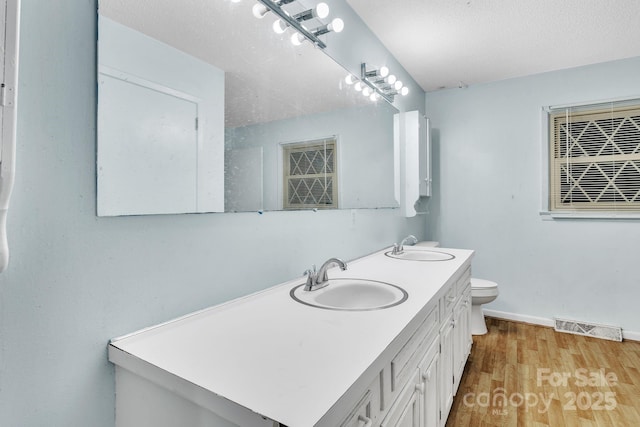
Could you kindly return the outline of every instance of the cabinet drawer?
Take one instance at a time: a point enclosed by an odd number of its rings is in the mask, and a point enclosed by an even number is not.
[[[439,330],[438,309],[437,305],[435,305],[417,330],[393,359],[391,363],[391,390],[396,391],[403,386],[416,367],[419,359],[432,341],[436,338]]]

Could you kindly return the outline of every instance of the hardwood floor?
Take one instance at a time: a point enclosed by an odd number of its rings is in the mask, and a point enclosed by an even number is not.
[[[518,426],[551,427],[640,426],[640,342],[631,341],[617,342],[556,332],[551,328],[487,318],[488,335],[473,336],[473,348],[447,422],[446,427],[471,426]]]

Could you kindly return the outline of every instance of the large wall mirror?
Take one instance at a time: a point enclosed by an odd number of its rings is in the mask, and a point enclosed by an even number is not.
[[[277,35],[271,30],[273,19],[256,19],[251,12],[255,1],[189,0],[99,0],[98,57],[98,216],[208,212],[229,212],[321,208],[368,208],[395,207],[393,175],[393,114],[398,111],[385,101],[372,102],[344,84],[345,70],[324,52],[308,43],[293,47],[287,35]],[[331,39],[332,43],[349,43],[347,30]]]

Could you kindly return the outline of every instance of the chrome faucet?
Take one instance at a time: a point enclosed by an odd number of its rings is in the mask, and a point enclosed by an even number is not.
[[[307,275],[307,280],[305,285],[304,290],[311,291],[319,289],[324,287],[328,285],[328,280],[327,272],[328,268],[334,264],[338,265],[343,271],[347,269],[347,264],[342,260],[338,258],[330,258],[321,266],[319,271],[316,271],[316,267],[317,266],[313,265],[312,269],[305,271],[304,274]]]
[[[418,242],[417,238],[413,235],[409,235],[403,239],[400,243],[401,244],[395,244],[393,245],[392,254],[394,255],[401,254],[404,250],[404,246],[405,244],[414,245]]]

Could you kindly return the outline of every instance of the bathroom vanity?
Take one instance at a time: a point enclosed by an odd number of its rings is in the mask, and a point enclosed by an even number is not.
[[[345,295],[345,307],[318,307],[294,299],[292,290],[305,283],[305,278],[298,278],[260,292],[194,313],[111,341],[108,359],[116,365],[116,426],[240,426],[297,427],[444,426],[471,348],[470,315],[470,268],[473,251],[455,249],[406,247],[406,258],[389,256],[389,248],[350,262],[346,271],[335,268],[328,270],[329,289],[355,279],[392,285],[405,291],[407,299],[382,309],[354,309]]]

